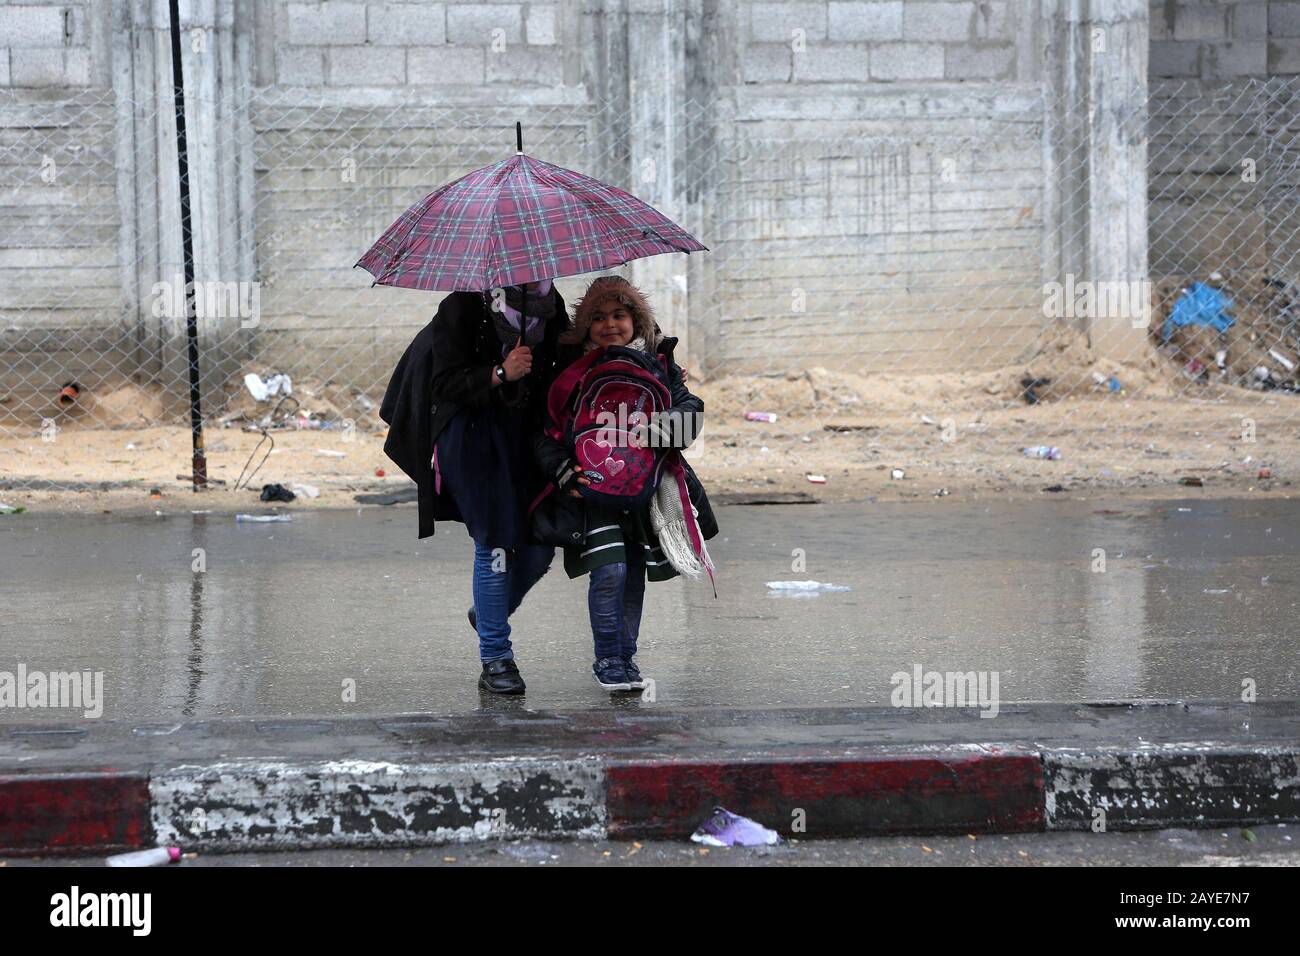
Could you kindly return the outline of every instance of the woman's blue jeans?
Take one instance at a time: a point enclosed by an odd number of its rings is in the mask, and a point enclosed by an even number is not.
[[[610,658],[631,659],[636,653],[646,579],[644,548],[638,542],[629,542],[626,547],[628,563],[619,562],[602,565],[591,570],[588,595],[589,613],[597,659]]]
[[[509,616],[518,608],[526,594],[550,567],[554,554],[553,546],[528,545],[512,549],[491,548],[476,542],[473,572],[473,592],[481,659],[484,663],[494,660],[513,657]]]

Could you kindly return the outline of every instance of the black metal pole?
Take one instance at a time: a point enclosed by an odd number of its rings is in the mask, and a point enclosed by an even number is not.
[[[194,491],[206,486],[207,481],[201,409],[201,396],[196,312],[194,298],[194,265],[188,169],[179,11],[179,0],[170,0],[170,28],[179,184],[179,197],[182,232],[190,398],[190,412],[192,436],[192,481]]]
[[[522,154],[522,123],[517,121],[516,125],[517,141],[517,152]]]

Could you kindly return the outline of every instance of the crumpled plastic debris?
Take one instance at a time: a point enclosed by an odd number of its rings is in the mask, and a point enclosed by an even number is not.
[[[780,842],[779,834],[750,819],[733,813],[721,806],[715,806],[712,815],[697,828],[690,838],[692,842],[712,847],[753,846],[775,845]]]
[[[264,379],[254,373],[247,373],[244,378],[245,385],[255,400],[261,402],[280,394],[288,396],[292,394],[292,385],[290,377],[286,374],[280,373],[271,374]]]
[[[236,515],[236,522],[256,522],[260,523],[271,522],[289,522],[292,520],[290,515],[285,514],[281,515],[256,515],[240,513]]]
[[[847,591],[851,590],[849,586],[845,586],[819,582],[814,580],[805,580],[801,581],[772,581],[766,582],[767,588],[774,590],[815,591]]]

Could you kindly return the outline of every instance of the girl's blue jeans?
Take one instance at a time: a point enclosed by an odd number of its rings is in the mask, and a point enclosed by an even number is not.
[[[512,549],[495,549],[475,542],[475,554],[473,570],[473,592],[481,659],[485,663],[496,659],[513,658],[509,617],[519,606],[527,593],[549,568],[554,555],[554,548],[540,545],[527,545]]]
[[[588,599],[590,620],[597,659],[614,658],[630,659],[637,653],[637,642],[642,611],[646,576],[644,550],[639,543],[629,542],[626,548],[628,562],[609,563],[595,568],[590,572]]]

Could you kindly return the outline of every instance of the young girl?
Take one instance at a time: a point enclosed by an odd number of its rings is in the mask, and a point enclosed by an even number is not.
[[[585,529],[581,544],[564,548],[564,567],[570,579],[589,572],[588,606],[595,648],[594,675],[601,687],[611,691],[642,690],[647,684],[635,661],[646,580],[666,580],[679,574],[652,527],[651,505],[630,512],[584,501]],[[672,407],[667,412],[677,420],[689,423],[690,427],[671,429],[672,448],[687,447],[702,421],[703,402],[686,388],[681,368],[672,360],[677,338],[661,336],[645,296],[621,276],[597,277],[577,305],[573,326],[560,337],[560,344],[570,346],[568,358],[571,362],[595,349],[623,346],[667,357]],[[576,486],[590,484],[575,459],[573,450],[543,433],[535,440],[536,457],[547,475],[559,476],[558,493],[583,498]],[[687,489],[702,539],[717,535],[717,524],[703,488],[690,466],[683,461]]]

